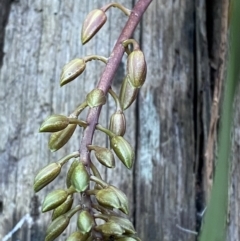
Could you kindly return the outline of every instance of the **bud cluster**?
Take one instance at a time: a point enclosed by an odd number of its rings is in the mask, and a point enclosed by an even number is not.
[[[62,158],[58,161],[51,163],[39,171],[34,180],[34,190],[36,193],[53,181],[60,173],[65,163],[73,159],[66,176],[66,188],[59,189],[51,191],[44,199],[42,206],[42,212],[52,211],[52,222],[47,229],[45,241],[51,241],[55,239],[65,230],[74,214],[78,213],[77,224],[76,222],[77,231],[71,234],[66,241],[116,240],[121,241],[135,241],[140,239],[135,236],[135,230],[132,224],[127,218],[120,216],[120,212],[127,214],[129,213],[128,200],[125,194],[116,187],[106,182],[102,179],[101,175],[91,159],[87,162],[82,160],[81,150],[70,154]],[[132,146],[124,137],[126,130],[126,122],[124,111],[133,103],[136,98],[140,88],[144,83],[146,76],[146,64],[143,52],[141,51],[137,42],[132,39],[127,39],[122,44],[128,54],[127,65],[127,74],[123,81],[119,96],[110,88],[107,94],[101,88],[96,88],[90,91],[86,96],[84,101],[73,113],[68,116],[56,114],[50,116],[44,121],[39,130],[41,132],[51,132],[49,143],[49,149],[54,152],[63,147],[71,137],[78,126],[85,129],[90,124],[78,118],[82,111],[87,107],[91,109],[96,108],[105,104],[107,100],[107,95],[110,94],[116,103],[116,111],[110,116],[109,129],[105,128],[98,124],[95,128],[103,132],[109,136],[110,148],[98,146],[91,144],[86,147],[89,152],[93,152],[98,162],[102,165],[108,168],[114,168],[116,156],[128,169],[132,168],[134,160],[134,152]],[[131,11],[116,3],[112,3],[105,6],[100,9],[96,9],[90,12],[83,24],[82,31],[82,43],[84,44],[92,38],[104,24],[107,20],[106,11],[111,7],[116,7],[122,10],[128,16]],[[93,60],[100,60],[107,64],[107,58],[100,56],[92,55],[87,57],[73,59],[63,67],[60,79],[60,86],[66,85],[81,75],[86,68],[86,62]],[[72,208],[74,199],[76,195],[87,196],[90,201],[86,204],[82,203]],[[129,52],[128,47],[129,43],[133,45],[133,50]],[[103,220],[100,223],[98,219]],[[91,181],[94,185],[90,185]]]

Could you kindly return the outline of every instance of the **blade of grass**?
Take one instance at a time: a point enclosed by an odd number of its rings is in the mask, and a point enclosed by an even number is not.
[[[240,36],[239,32],[240,14],[240,0],[231,0],[230,17],[229,51],[226,80],[224,86],[224,91],[221,115],[217,155],[217,159],[214,179],[210,201],[208,205],[201,233],[198,241],[226,241],[226,231],[227,229],[226,224],[228,205],[228,187],[230,154],[231,142],[231,133],[234,107],[233,107],[235,92],[238,85],[240,74]]]

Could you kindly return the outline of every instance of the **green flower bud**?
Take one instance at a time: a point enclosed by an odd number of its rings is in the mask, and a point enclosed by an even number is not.
[[[64,130],[56,132],[51,134],[50,139],[48,144],[51,151],[53,152],[58,150],[66,144],[71,137],[75,130],[77,125],[75,124],[69,124]]]
[[[78,165],[79,161],[78,159],[75,159],[72,163],[67,173],[66,182],[67,188],[68,188],[72,185],[71,180],[71,178],[73,171],[77,165]]]
[[[56,132],[64,129],[69,125],[69,121],[68,117],[61,115],[51,115],[43,122],[39,130],[41,132]]]
[[[82,44],[84,44],[88,42],[100,29],[105,23],[107,19],[107,17],[104,11],[100,9],[95,9],[88,14],[84,22],[82,27],[81,38]]]
[[[106,102],[106,97],[104,93],[101,89],[93,89],[89,94],[88,92],[86,99],[88,106],[92,108],[95,107],[102,105],[104,105]]]
[[[136,88],[139,88],[144,84],[146,76],[147,70],[146,64],[143,52],[140,50],[133,50],[128,57],[127,63],[127,67],[128,71],[129,81],[132,86]]]
[[[139,91],[139,88],[136,88],[132,86],[129,82],[129,77],[127,76],[123,82],[121,87],[119,99],[122,106],[123,110],[127,109],[134,101],[136,98]]]
[[[84,210],[79,214],[79,216],[77,222],[78,229],[79,229],[81,233],[86,234],[84,233],[89,233],[94,225],[94,220],[92,216],[88,211]]]
[[[65,214],[60,216],[53,221],[48,227],[46,233],[45,241],[52,241],[54,240],[65,230],[69,223],[70,219],[76,212],[80,210],[80,208],[82,207],[78,206],[73,209],[72,209]]]
[[[87,241],[87,239],[89,235],[90,234],[84,234],[78,231],[77,231],[73,233],[67,238],[67,240],[65,241]]]
[[[110,209],[114,208],[118,209],[126,214],[128,214],[128,201],[126,195],[118,189],[113,186],[109,186],[106,188],[104,188],[100,190],[96,193],[96,198],[100,205],[101,205],[106,208],[110,208]]]
[[[112,222],[106,222],[106,223],[99,225],[95,227],[96,230],[101,232],[103,235],[107,237],[112,236],[117,236],[122,235],[124,231],[122,230],[121,226],[116,223]]]
[[[65,201],[59,206],[55,209],[54,210],[52,214],[52,220],[54,220],[58,217],[64,214],[71,209],[73,203],[73,199],[72,195],[69,195]]]
[[[61,216],[54,220],[47,229],[46,234],[45,241],[52,241],[54,240],[65,230],[69,223],[70,219],[71,218],[66,217],[65,215],[61,215]]]
[[[62,189],[57,189],[59,190],[55,190],[49,193],[45,198],[42,205],[42,212],[46,212],[53,209],[57,208],[60,205],[66,200],[68,196],[68,192],[67,191]]]
[[[81,75],[83,71],[84,71],[86,67],[86,63],[85,63],[84,59],[80,59],[78,58],[71,61],[63,67],[63,69],[61,75],[60,86],[62,86],[68,83],[76,78],[80,75]]]
[[[110,189],[115,192],[118,198],[121,205],[119,209],[121,211],[126,214],[128,214],[129,211],[127,210],[129,210],[128,205],[128,200],[126,195],[122,191],[115,187],[111,185],[112,186],[107,187]]]
[[[132,167],[134,159],[134,152],[132,148],[128,142],[121,136],[115,136],[110,139],[110,143],[112,148],[118,157],[127,168],[129,169]]]
[[[138,238],[128,237],[123,237],[116,239],[116,241],[142,241]]]
[[[110,123],[109,130],[111,131],[118,136],[123,136],[125,134],[126,128],[126,122],[124,113],[122,111],[118,111],[116,112],[112,115],[110,119]]]
[[[87,172],[85,167],[82,162],[79,162],[77,166],[74,169],[71,176],[71,182],[73,186],[78,192],[82,192],[86,190],[89,184],[89,177],[88,172]]]
[[[124,231],[126,233],[131,234],[135,234],[136,232],[134,228],[132,223],[127,219],[122,217],[116,216],[110,216],[108,219],[109,222],[113,222],[116,223],[121,226],[121,227]]]
[[[111,150],[110,150],[106,148],[95,146],[90,145],[87,147],[91,150],[93,150],[95,151],[95,155],[98,161],[103,165],[107,167],[111,168],[115,167],[115,161],[114,156]]]
[[[37,192],[40,190],[55,179],[59,174],[61,170],[61,165],[58,163],[55,162],[48,165],[39,171],[34,180],[34,191]]]
[[[96,194],[96,198],[99,204],[106,208],[112,209],[113,208],[119,209],[120,205],[121,205],[118,197],[114,191],[108,188],[106,188],[99,190]]]

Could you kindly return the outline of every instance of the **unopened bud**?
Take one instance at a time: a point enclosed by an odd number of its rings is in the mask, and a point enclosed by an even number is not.
[[[68,117],[61,115],[51,115],[43,122],[39,130],[41,132],[57,132],[64,129],[68,126],[69,122],[69,121]]]
[[[72,185],[71,180],[71,178],[73,171],[77,165],[78,165],[79,161],[78,159],[75,159],[70,166],[70,167],[67,173],[66,182],[67,188],[68,188]]]
[[[134,152],[130,144],[121,136],[115,136],[110,139],[110,143],[112,148],[118,157],[127,168],[129,169],[132,167],[134,159]]]
[[[116,241],[142,241],[138,238],[128,237],[123,237],[116,239]]]
[[[73,199],[72,195],[69,195],[65,201],[59,206],[55,209],[54,210],[52,216],[52,220],[54,220],[58,217],[64,214],[71,209],[73,203]]]
[[[146,76],[147,70],[146,64],[143,52],[140,50],[133,50],[128,57],[127,66],[129,80],[132,86],[136,88],[139,88],[144,84]]]
[[[97,89],[93,89],[89,94],[88,92],[86,99],[88,106],[92,108],[95,107],[102,105],[104,105],[106,102],[106,97],[104,93],[101,89],[95,88]]]
[[[81,38],[82,44],[84,44],[88,42],[99,30],[105,23],[107,19],[107,17],[104,11],[100,9],[94,9],[96,10],[92,10],[87,16],[84,22],[82,27]]]
[[[136,98],[139,91],[139,88],[136,88],[131,85],[128,79],[129,79],[128,75],[123,82],[121,87],[119,99],[122,106],[123,110],[127,109],[134,101]]]
[[[118,197],[114,191],[108,188],[106,188],[99,190],[96,194],[96,198],[99,204],[105,207],[106,208],[110,208],[110,209],[114,208],[119,209],[120,205],[120,202]]]
[[[119,210],[126,214],[128,214],[129,211],[127,210],[129,210],[128,205],[128,200],[126,195],[120,190],[114,186],[110,185],[112,186],[107,187],[111,190],[114,191],[117,196],[119,200],[121,205],[120,206]]]
[[[84,233],[89,233],[91,230],[94,224],[94,220],[92,216],[88,211],[84,210],[79,214],[77,222],[78,229],[79,229],[81,233],[86,234]]]
[[[109,130],[111,131],[118,136],[123,136],[125,134],[126,128],[126,122],[124,113],[122,111],[118,111],[116,112],[112,115],[110,119],[110,123]]]
[[[110,209],[114,208],[118,209],[126,214],[128,214],[128,201],[126,195],[121,191],[113,186],[109,186],[106,188],[104,188],[100,190],[96,193],[96,198],[100,205],[104,206],[106,208],[110,208]]]
[[[135,234],[136,232],[134,228],[132,223],[127,219],[122,217],[116,216],[110,216],[108,219],[109,222],[113,222],[116,223],[121,226],[121,227],[125,232],[126,233],[131,234]]]
[[[80,206],[76,206],[75,208],[70,210],[65,214],[60,216],[54,220],[53,221],[48,227],[46,233],[45,241],[52,241],[54,240],[65,230],[69,223],[70,219],[76,212],[80,210],[81,207]]]
[[[58,150],[66,144],[71,137],[75,130],[77,125],[75,124],[69,124],[64,130],[56,132],[51,134],[49,142],[49,144],[48,144],[51,151],[53,152]]]
[[[60,164],[55,162],[48,165],[39,171],[34,180],[34,191],[37,192],[40,190],[55,179],[59,174],[61,170],[61,166]]]
[[[53,209],[57,208],[60,205],[66,200],[68,196],[68,192],[67,191],[62,189],[57,189],[59,190],[55,190],[49,193],[45,198],[42,205],[42,212],[46,212]]]
[[[95,151],[95,155],[98,161],[103,165],[107,167],[111,168],[115,167],[115,161],[114,156],[111,150],[110,150],[106,148],[97,146],[91,146],[93,145],[89,146],[88,146],[90,150],[94,150]]]
[[[63,67],[63,69],[61,75],[60,86],[62,86],[68,83],[78,77],[84,71],[86,67],[86,63],[85,63],[84,59],[80,59],[78,58],[71,61]]]
[[[87,241],[87,239],[89,235],[90,234],[84,234],[78,231],[77,231],[73,233],[67,238],[67,240],[65,241]]]
[[[87,172],[85,167],[82,162],[79,162],[77,166],[74,169],[71,176],[71,182],[73,186],[78,192],[82,192],[86,190],[89,184],[89,177],[88,172]]]
[[[121,227],[121,226],[116,223],[112,222],[106,222],[106,223],[96,226],[96,230],[101,232],[105,236],[109,237],[110,236],[118,236],[123,234],[124,232]]]
[[[48,227],[46,233],[45,241],[52,241],[54,240],[65,230],[69,223],[70,219],[71,218],[66,217],[65,215],[61,215],[52,222]]]

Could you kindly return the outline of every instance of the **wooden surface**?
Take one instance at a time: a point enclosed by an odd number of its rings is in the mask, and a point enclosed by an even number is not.
[[[194,241],[197,235],[181,230],[186,229],[194,231],[199,222],[196,211],[201,212],[204,207],[201,197],[203,182],[201,178],[203,155],[210,117],[211,96],[208,48],[206,29],[206,7],[203,1],[175,1],[155,0],[150,6],[134,35],[141,44],[148,64],[148,73],[146,82],[141,90],[137,103],[126,111],[127,128],[126,139],[136,148],[136,159],[134,168],[129,171],[118,161],[115,170],[99,169],[105,179],[123,190],[130,199],[130,216],[140,237],[146,241]],[[116,9],[111,9],[107,14],[109,20],[93,40],[84,46],[80,44],[81,24],[88,12],[109,2],[107,1],[42,0],[22,1],[12,1],[10,10],[10,1],[0,1],[0,9],[3,13],[0,17],[0,196],[0,241],[44,241],[44,234],[50,220],[50,215],[40,213],[41,203],[45,195],[55,188],[65,187],[66,166],[58,179],[35,195],[32,188],[34,176],[38,170],[47,164],[79,148],[82,132],[78,129],[68,144],[55,154],[47,150],[48,134],[38,134],[39,126],[46,117],[53,113],[69,114],[83,101],[87,93],[95,87],[102,70],[103,63],[94,61],[88,63],[87,68],[83,75],[67,86],[59,88],[59,78],[63,65],[74,58],[92,54],[108,56],[126,20],[125,15]],[[240,237],[238,229],[238,204],[234,200],[239,196],[237,192],[232,192],[231,208],[233,217],[229,233],[234,232],[234,237]],[[109,98],[103,109],[100,119],[102,125],[107,126],[109,117],[114,111],[114,101]],[[115,77],[113,88],[118,92],[126,70],[126,56],[122,62]],[[236,190],[239,178],[237,172],[239,168],[236,158],[233,174],[232,184]],[[75,230],[76,226],[74,220],[58,240],[65,240],[69,233]],[[97,131],[93,143],[107,144],[107,138]],[[119,2],[130,8],[133,1],[119,0]],[[235,134],[234,144],[237,150],[239,137]],[[237,240],[229,234],[229,240]],[[205,64],[197,65],[196,60]],[[87,115],[83,112],[82,119]],[[1,47],[1,37],[4,41]],[[236,121],[236,134],[238,129]]]

